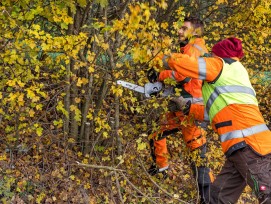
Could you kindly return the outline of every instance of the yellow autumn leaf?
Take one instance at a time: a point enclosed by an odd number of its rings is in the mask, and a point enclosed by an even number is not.
[[[102,133],[103,137],[104,138],[108,138],[109,136],[108,132],[104,132]]]
[[[82,81],[84,85],[88,83],[90,81],[88,79],[83,77],[82,80]]]
[[[37,46],[36,45],[34,42],[30,42],[29,44],[28,42],[28,46],[32,49],[33,49]]]
[[[21,106],[23,106],[25,101],[24,100],[24,94],[23,93],[19,95],[18,100],[18,104]]]
[[[154,103],[152,104],[154,108],[157,108],[161,105],[158,103]]]
[[[38,127],[36,130],[37,135],[40,136],[42,135],[43,129],[42,127]]]
[[[165,0],[162,0],[160,6],[162,7],[160,8],[166,9],[168,5]]]
[[[47,43],[43,43],[42,42],[41,47],[43,51],[47,51],[51,49],[51,45]]]
[[[90,73],[93,73],[94,71],[94,67],[92,66],[91,65],[88,69],[89,74]]]
[[[40,204],[45,197],[47,195],[44,193],[42,193],[38,195],[36,199],[36,202],[39,204]]]
[[[107,43],[102,43],[101,47],[105,50],[107,50],[109,48],[109,44]]]
[[[116,158],[119,160],[119,164],[125,163],[124,162],[124,160],[122,155],[121,155]]]
[[[75,143],[75,139],[73,138],[69,138],[68,141],[70,143]]]
[[[36,110],[42,110],[43,105],[41,104],[39,104],[35,106]]]
[[[15,93],[10,93],[9,96],[9,101],[13,101],[17,98],[17,94],[16,93],[14,94]]]
[[[77,0],[78,4],[82,7],[86,6],[87,1],[85,0]]]
[[[27,90],[27,98],[31,99],[35,97],[36,95],[35,94],[32,90],[28,89]]]
[[[35,96],[32,98],[32,102],[37,102],[41,99],[40,98],[39,96]]]
[[[84,189],[90,189],[90,187],[91,187],[89,183],[85,184],[84,185]]]
[[[169,47],[171,45],[172,41],[172,39],[168,37],[166,37],[165,39],[164,37],[163,44],[165,47]]]
[[[24,87],[25,85],[26,84],[20,81],[19,81],[16,83],[20,86],[18,87]]]
[[[6,154],[2,154],[1,156],[0,154],[0,161],[3,161],[7,159]]]
[[[70,108],[71,111],[73,111],[77,110],[77,107],[75,105],[71,105]]]
[[[87,116],[88,119],[92,120],[93,119],[93,115],[90,111]]]
[[[100,42],[97,36],[98,35],[94,35],[95,42],[96,41],[99,45]]]
[[[32,27],[34,30],[40,30],[40,25],[36,24],[33,24]]]
[[[137,144],[137,150],[140,150],[138,151],[146,149],[147,146],[146,143],[140,142],[142,143]]]
[[[124,49],[128,46],[126,44],[122,44],[119,49],[119,51],[124,51]]]
[[[32,109],[29,110],[29,115],[30,117],[34,117],[35,113],[36,112]]]
[[[102,157],[102,161],[110,161],[112,159],[108,156],[104,157]]]
[[[8,80],[6,83],[7,85],[12,87],[16,85],[16,81],[14,80]]]
[[[167,22],[163,22],[162,24],[161,22],[161,28],[166,29],[168,28],[168,23]]]
[[[145,16],[147,21],[148,21],[151,15],[150,10],[148,9],[146,10],[145,10],[143,15]]]
[[[81,102],[81,98],[77,97],[76,96],[75,101],[76,103],[80,103]]]
[[[82,78],[78,78],[76,86],[77,85],[79,87],[81,87],[83,83],[83,82]]]

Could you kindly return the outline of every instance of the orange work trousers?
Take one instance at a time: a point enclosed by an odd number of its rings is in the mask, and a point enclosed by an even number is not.
[[[158,131],[151,134],[150,139],[152,140],[151,145],[153,150],[152,152],[152,156],[158,167],[161,168],[168,166],[168,156],[169,158],[168,151],[166,141],[166,137],[171,134],[181,131],[183,136],[183,140],[185,141],[186,145],[189,149],[193,150],[202,146],[206,143],[206,138],[205,136],[206,132],[203,128],[199,127],[196,120],[195,120],[193,115],[187,115],[189,116],[184,115],[181,111],[177,112],[169,112],[161,116],[160,121],[160,127]]]

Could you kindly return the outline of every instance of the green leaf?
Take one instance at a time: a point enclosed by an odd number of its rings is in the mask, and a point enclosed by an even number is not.
[[[86,0],[77,0],[77,2],[81,7],[85,7],[87,3]]]
[[[96,2],[100,4],[102,8],[106,7],[108,4],[108,0],[96,0]]]

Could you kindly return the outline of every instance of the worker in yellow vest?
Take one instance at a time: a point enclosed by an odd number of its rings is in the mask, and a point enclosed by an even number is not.
[[[204,80],[204,84],[202,89],[204,102],[213,129],[219,134],[223,152],[226,154],[227,159],[222,169],[211,186],[210,204],[229,203],[236,203],[247,184],[251,187],[261,204],[271,204],[271,132],[268,128],[259,110],[255,92],[250,82],[248,73],[239,60],[243,57],[243,53],[241,40],[234,38],[228,38],[219,42],[213,46],[212,51],[214,57],[206,58],[200,58],[196,61],[189,58],[189,56],[180,54],[173,54],[170,56],[164,56],[163,62],[165,67],[169,67],[173,70],[183,75]]]

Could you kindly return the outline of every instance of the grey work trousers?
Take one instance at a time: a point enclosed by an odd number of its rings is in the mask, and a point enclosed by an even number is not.
[[[210,204],[232,204],[237,202],[246,185],[250,186],[258,199],[260,204],[271,204],[271,155],[261,156],[257,154],[248,146],[236,151],[227,159],[221,171],[218,175],[215,180],[211,185]]]

